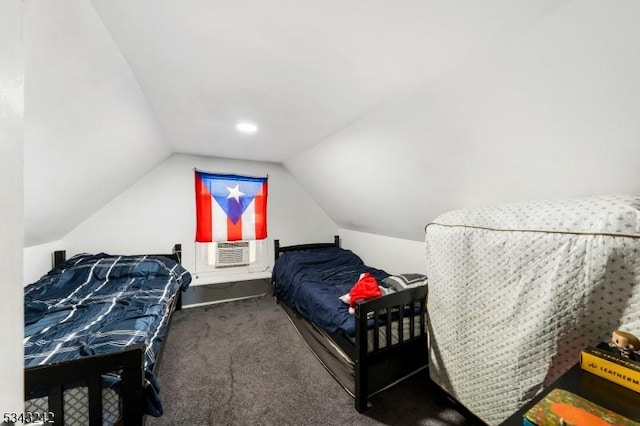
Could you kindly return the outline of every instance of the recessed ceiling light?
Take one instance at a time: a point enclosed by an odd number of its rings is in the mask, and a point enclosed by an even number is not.
[[[236,125],[236,129],[241,132],[246,133],[253,133],[257,132],[258,128],[255,124],[250,122],[242,121],[243,122],[238,122]]]

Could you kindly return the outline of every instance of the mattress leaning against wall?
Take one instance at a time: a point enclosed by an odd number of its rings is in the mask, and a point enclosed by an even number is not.
[[[611,331],[618,327],[640,335],[640,195],[617,195],[576,199],[507,204],[452,211],[440,216],[427,226],[425,235],[427,270],[429,279],[430,375],[435,382],[487,423],[495,425],[511,414],[577,361],[582,347],[607,339]]]

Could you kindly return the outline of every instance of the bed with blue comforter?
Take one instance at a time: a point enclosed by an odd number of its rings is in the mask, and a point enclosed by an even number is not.
[[[116,353],[137,344],[144,344],[144,413],[155,416],[162,415],[162,405],[158,395],[159,391],[153,370],[162,346],[172,310],[180,291],[184,291],[191,281],[191,276],[180,264],[164,256],[115,256],[102,253],[98,254],[79,254],[63,262],[38,281],[24,288],[24,311],[25,323],[24,350],[25,368],[56,364],[88,357]],[[112,373],[102,377],[106,387],[118,388],[118,377]]]
[[[281,247],[278,239],[274,241],[275,262],[272,277],[276,299],[283,309],[300,335],[322,364],[355,400],[355,408],[361,412],[367,409],[369,397],[391,386],[406,377],[427,368],[426,298],[427,294],[426,276],[419,274],[391,275],[383,270],[366,265],[358,255],[339,246],[339,236],[334,236],[334,243],[318,243]],[[382,295],[366,301],[359,301],[352,312],[340,296],[348,295],[365,271],[375,278]]]
[[[382,270],[365,265],[361,258],[351,251],[337,247],[329,247],[324,249],[308,250],[281,253],[274,267],[273,275],[276,286],[277,296],[308,319],[328,331],[333,333],[342,332],[349,336],[355,336],[355,316],[348,311],[348,305],[340,301],[340,296],[348,294],[363,272],[370,272],[380,283],[391,274]]]

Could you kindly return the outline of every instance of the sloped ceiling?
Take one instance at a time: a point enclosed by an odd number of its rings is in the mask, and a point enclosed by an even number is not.
[[[401,92],[409,91],[464,61],[500,35],[516,32],[564,2],[556,0],[529,0],[516,2],[505,0],[474,1],[406,0],[395,2],[384,0],[336,0],[314,1],[286,0],[243,0],[226,2],[203,0],[91,0],[137,78],[173,150],[183,153],[280,162],[313,146]],[[261,129],[254,139],[236,132],[234,126],[239,119],[254,120]]]
[[[228,158],[282,162],[341,227],[419,239],[423,225],[440,211],[470,203],[577,193],[629,189],[612,182],[638,176],[629,166],[628,156],[636,154],[638,130],[627,117],[637,116],[636,88],[639,31],[630,27],[629,16],[637,16],[638,7],[630,0],[616,2],[616,7],[599,6],[595,0],[489,0],[485,1],[371,0],[338,1],[244,0],[225,2],[202,0],[69,0],[55,2],[31,0],[25,1],[26,100],[25,123],[25,199],[27,246],[60,237],[173,152]],[[582,147],[588,160],[577,167],[577,178],[583,178],[605,155],[607,176],[599,186],[592,175],[583,186],[547,184],[561,177],[560,165]],[[260,130],[252,136],[234,131],[237,120],[255,121]],[[551,157],[549,180],[537,176]],[[615,155],[605,149],[605,139],[619,147]],[[622,167],[609,167],[620,156]]]
[[[25,64],[24,175],[25,247],[59,239],[120,192],[170,155],[170,149],[159,129],[154,116],[133,74],[90,3],[82,0],[47,1],[30,0],[23,2]]]
[[[572,2],[517,34],[496,42],[478,58],[432,81],[413,94],[399,97],[310,149],[286,161],[285,165],[317,199],[322,206],[331,206],[332,217],[341,227],[418,240],[422,239],[425,224],[447,210],[469,206],[543,198],[561,198],[613,193],[640,193],[640,129],[637,118],[640,114],[640,30],[634,17],[640,15],[640,2],[616,1],[616,7],[594,0]]]

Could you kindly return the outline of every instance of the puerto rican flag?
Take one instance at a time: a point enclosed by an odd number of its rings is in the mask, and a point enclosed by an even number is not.
[[[266,177],[254,177],[225,174],[215,174],[195,171],[196,213],[196,242],[255,240],[263,239],[267,237],[266,209],[267,205],[268,181]]]

